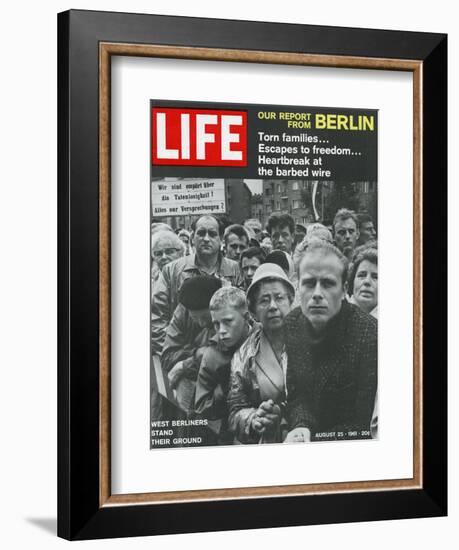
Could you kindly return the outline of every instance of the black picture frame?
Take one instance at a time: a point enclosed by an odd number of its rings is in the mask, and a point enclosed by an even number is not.
[[[72,10],[58,14],[58,535],[71,540],[332,523],[441,516],[447,514],[447,296],[446,292],[447,242],[447,36],[440,34],[345,28]],[[101,42],[246,50],[391,60],[416,60],[421,65],[422,175],[422,226],[435,228],[435,240],[426,231],[422,243],[422,289],[416,297],[422,305],[422,393],[422,458],[421,487],[396,490],[375,490],[327,494],[144,504],[101,505],[100,439],[101,435],[100,334],[100,219],[99,80],[100,46]]]

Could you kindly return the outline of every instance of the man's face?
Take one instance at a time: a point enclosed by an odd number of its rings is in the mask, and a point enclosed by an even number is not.
[[[212,320],[215,331],[220,343],[224,348],[229,349],[237,345],[242,338],[246,327],[246,317],[241,311],[228,305],[211,312]]]
[[[250,258],[244,257],[241,264],[241,268],[246,286],[247,288],[251,284],[254,274],[256,270],[260,265],[260,261],[258,257],[254,257]]]
[[[212,218],[204,217],[199,219],[196,225],[194,241],[197,256],[204,256],[208,257],[217,255],[220,249],[221,241],[219,234],[219,229],[217,221]]]
[[[322,332],[329,321],[339,313],[345,294],[345,289],[342,282],[343,264],[335,254],[319,250],[306,253],[300,264],[299,275],[299,293],[302,313],[310,322],[316,332]]]
[[[369,222],[365,222],[361,224],[360,229],[360,242],[363,244],[367,243],[368,241],[375,240],[376,236],[376,232],[372,221]]]
[[[238,261],[242,252],[248,247],[248,243],[245,237],[240,238],[235,233],[230,233],[226,239],[226,257],[233,260]]]
[[[188,248],[189,243],[189,239],[188,235],[184,234],[180,234],[179,237],[182,241],[182,243],[183,241]]]
[[[248,228],[253,234],[255,239],[259,241],[260,243],[262,232],[262,228],[261,223],[255,220],[249,220],[244,223],[244,227]]]
[[[306,231],[301,228],[296,228],[295,233],[294,241],[295,245],[301,242],[303,242],[302,241],[306,235]]]
[[[334,226],[335,240],[337,246],[346,257],[350,258],[354,249],[355,249],[356,243],[359,237],[359,232],[355,222],[351,217],[343,220],[338,220]]]
[[[191,318],[199,327],[203,329],[212,327],[212,320],[211,315],[209,309],[204,309],[200,310],[190,310],[189,313]]]
[[[282,227],[282,228],[278,226],[273,228],[271,235],[273,245],[273,249],[281,250],[288,253],[291,253],[294,239],[294,237],[290,231],[290,229],[288,226]]]
[[[152,256],[157,265],[161,269],[167,264],[174,260],[178,259],[182,254],[182,250],[176,246],[173,240],[166,237],[161,237],[152,247]]]

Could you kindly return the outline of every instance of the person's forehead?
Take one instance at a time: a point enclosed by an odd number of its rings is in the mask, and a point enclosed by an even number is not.
[[[256,220],[249,220],[245,222],[245,226],[246,225],[250,227],[257,228],[261,228],[261,222],[260,222]]]
[[[347,218],[342,220],[338,220],[335,225],[335,229],[337,230],[343,228],[347,229],[350,228],[355,228],[355,230],[357,226],[355,222],[352,218]]]
[[[290,228],[288,225],[276,225],[275,227],[274,225],[272,232],[275,233],[282,233],[287,232],[291,235]]]
[[[259,266],[261,263],[259,258],[255,256],[250,258],[244,257],[242,260],[242,265],[243,267],[248,266],[255,266],[253,265]]]
[[[373,229],[373,222],[371,221],[367,221],[369,222],[364,222],[362,225],[363,228],[366,229]]]
[[[234,233],[229,233],[227,237],[228,244],[229,243],[235,243],[239,241],[246,240],[245,236],[241,237],[240,237]]]
[[[196,231],[200,228],[210,229],[214,229],[218,231],[218,222],[214,219],[210,217],[202,217],[197,221],[196,226]]]
[[[377,271],[378,268],[376,264],[367,259],[365,259],[360,262],[360,263],[357,270],[359,271],[362,270],[366,270]]]
[[[282,291],[285,289],[285,285],[280,281],[271,281],[267,282],[261,282],[260,285],[259,296],[261,296],[265,294],[269,294],[269,293]]]
[[[237,314],[240,313],[239,309],[235,307],[230,304],[227,304],[222,306],[215,310],[211,310],[212,318],[215,319],[219,319],[232,317]]]
[[[337,277],[341,277],[344,269],[344,266],[340,259],[333,253],[318,251],[314,252],[306,253],[302,261],[301,260],[299,271],[300,277],[310,276],[317,277],[323,277],[331,275]]]

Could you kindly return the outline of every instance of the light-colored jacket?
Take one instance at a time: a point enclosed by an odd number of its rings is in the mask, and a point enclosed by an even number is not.
[[[282,432],[280,428],[268,437],[255,433],[251,429],[252,419],[263,400],[263,392],[267,390],[260,387],[257,374],[258,370],[257,359],[259,355],[263,332],[262,326],[258,323],[249,335],[247,339],[234,355],[231,363],[230,386],[228,395],[229,429],[240,443],[259,443],[278,442],[282,441]],[[273,395],[272,399],[280,405],[279,399],[285,400],[285,395],[283,391],[277,398]],[[283,368],[286,368],[286,354],[283,353]]]
[[[230,383],[230,387],[228,395],[228,408],[229,412],[228,427],[238,441],[242,443],[257,443],[259,436],[251,434],[250,427],[252,419],[261,401],[260,393],[256,375],[254,368],[254,360],[259,350],[262,326],[257,324],[244,343],[234,355],[231,364]]]

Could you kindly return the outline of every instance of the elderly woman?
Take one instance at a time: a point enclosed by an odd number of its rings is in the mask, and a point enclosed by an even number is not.
[[[372,245],[367,247],[362,247],[356,251],[350,270],[348,282],[348,290],[350,297],[350,302],[355,304],[367,313],[377,318],[378,291],[378,258],[377,249]]]
[[[290,311],[294,296],[294,287],[280,267],[274,264],[266,263],[258,268],[247,291],[247,296],[250,312],[260,322],[235,354],[231,364],[230,388],[228,396],[229,429],[240,443],[261,443],[282,442],[287,432],[286,424],[283,418],[283,411],[286,398],[285,384],[287,361],[284,345],[283,325],[285,317]]]
[[[160,229],[153,232],[151,238],[152,273],[152,286],[159,276],[159,274],[165,265],[183,256],[185,252],[185,244],[172,230]]]
[[[357,249],[350,270],[348,282],[348,290],[351,297],[349,301],[357,305],[362,310],[376,318],[378,317],[378,255],[374,240],[368,245],[363,245]],[[372,438],[377,438],[378,432],[378,398],[376,394],[374,410],[370,426]]]

